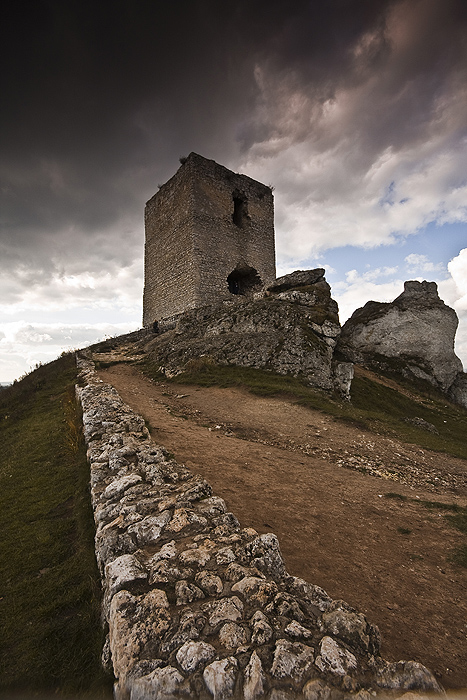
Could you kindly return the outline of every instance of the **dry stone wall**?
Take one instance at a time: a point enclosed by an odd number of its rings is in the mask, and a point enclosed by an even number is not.
[[[380,632],[361,614],[340,600],[332,600],[323,589],[287,573],[276,536],[244,528],[203,478],[192,473],[151,440],[143,419],[122,402],[115,389],[98,378],[91,360],[84,352],[76,359],[81,373],[77,394],[83,408],[83,423],[91,474],[91,493],[96,526],[95,549],[103,586],[103,621],[109,630],[102,660],[114,671],[116,700],[139,700],[179,698],[269,700],[345,700],[369,700],[376,690],[402,698],[407,691],[441,691],[433,675],[417,662],[388,663],[379,656]]]

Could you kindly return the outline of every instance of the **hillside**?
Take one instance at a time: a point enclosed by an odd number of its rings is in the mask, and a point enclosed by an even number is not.
[[[100,659],[103,637],[100,622],[100,584],[93,550],[94,530],[89,495],[89,474],[79,412],[76,405],[74,387],[77,375],[74,354],[69,354],[36,370],[0,393],[0,529],[2,536],[0,551],[0,692],[2,697],[40,695],[77,696],[86,693],[96,698],[111,697],[111,681],[101,668]]]
[[[245,526],[253,526],[259,533],[273,531],[278,535],[288,569],[362,610],[382,631],[384,656],[389,659],[414,658],[431,668],[446,688],[467,687],[467,676],[464,663],[467,572],[466,508],[467,504],[467,413],[435,392],[422,393],[410,384],[402,385],[383,375],[357,368],[353,399],[349,404],[312,389],[293,379],[251,369],[213,366],[202,362],[193,367],[193,371],[169,381],[157,373],[144,352],[148,340],[120,345],[112,341],[97,347],[94,356],[102,379],[116,387],[124,401],[147,420],[154,441],[172,452],[177,460],[207,479]]]
[[[467,562],[466,558],[467,454],[467,413],[434,392],[422,393],[413,386],[361,369],[357,371],[351,403],[305,386],[301,381],[269,372],[195,363],[190,372],[171,381],[158,374],[146,351],[148,336],[114,339],[92,348],[101,377],[115,386],[124,400],[147,420],[154,441],[174,453],[176,459],[206,478],[244,525],[278,534],[288,569],[360,609],[382,631],[384,656],[390,660],[413,658],[429,666],[445,688],[467,688],[465,665]],[[3,688],[83,691],[82,681],[104,693],[108,685],[98,668],[100,638],[97,605],[82,611],[78,605],[92,603],[97,593],[87,486],[88,471],[75,417],[70,421],[72,389],[76,376],[72,356],[40,368],[1,394],[2,438],[7,459],[2,461],[3,532],[10,532],[10,548],[5,550],[3,579],[7,584],[1,601],[5,618],[4,658],[15,657],[15,663],[3,663]],[[97,640],[85,648],[92,654],[81,660],[75,652],[91,632]],[[73,518],[59,536],[63,515]],[[93,585],[85,590],[82,578]]]

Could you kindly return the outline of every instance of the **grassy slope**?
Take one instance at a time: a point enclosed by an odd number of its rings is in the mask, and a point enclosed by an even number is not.
[[[171,380],[180,383],[191,383],[206,386],[240,386],[260,395],[282,395],[310,408],[322,411],[338,419],[350,422],[364,428],[429,449],[467,459],[467,411],[448,402],[444,396],[428,389],[425,394],[411,386],[411,396],[405,392],[396,390],[364,376],[356,376],[352,383],[350,403],[307,386],[299,379],[253,368],[217,365],[204,358],[188,363],[187,370]],[[144,372],[152,377],[166,380],[147,359],[140,365]],[[430,432],[405,420],[420,418],[433,425],[437,432]]]
[[[94,560],[92,519],[88,486],[88,470],[73,390],[76,374],[73,356],[68,356],[39,368],[21,381],[0,392],[0,525],[2,536],[0,552],[0,692],[39,692],[61,696],[90,693],[94,696],[110,697],[111,682],[100,669],[100,654],[103,640],[100,626],[99,579]],[[208,385],[244,387],[259,395],[282,395],[343,420],[432,449],[467,458],[467,412],[450,404],[442,397],[428,394],[411,397],[364,377],[357,377],[352,384],[352,403],[343,402],[305,386],[300,380],[249,368],[216,366],[204,360],[192,363],[190,371],[177,377],[176,381]],[[439,434],[428,432],[405,422],[404,418],[420,417],[435,426]],[[465,532],[465,508],[448,515],[455,527]],[[146,373],[159,376],[147,360],[144,367]],[[465,551],[459,564],[465,565]]]
[[[88,471],[78,412],[74,399],[75,365],[73,356],[67,356],[39,368],[19,382],[0,392],[0,529],[2,536],[0,559],[0,690],[4,692],[32,692],[63,695],[89,693],[102,697],[110,697],[111,683],[100,667],[100,653],[103,641],[100,622],[99,579],[93,552],[93,526],[88,485]]]
[[[344,420],[370,430],[436,451],[467,459],[467,411],[448,402],[444,396],[425,386],[417,391],[413,385],[401,386],[401,391],[382,384],[369,376],[356,376],[352,382],[351,401],[345,402],[309,387],[298,379],[252,368],[216,365],[206,358],[188,363],[186,371],[171,380],[176,383],[226,387],[242,387],[255,394],[268,396],[281,395],[310,408],[322,411],[340,420]],[[467,535],[467,508],[435,502],[419,502],[428,507],[440,510],[452,526]],[[450,558],[460,566],[467,567],[467,542],[463,542]],[[144,372],[155,379],[167,380],[147,358],[140,365]],[[407,422],[407,418],[420,418],[431,424],[437,432],[432,432]],[[402,497],[392,493],[388,496]]]

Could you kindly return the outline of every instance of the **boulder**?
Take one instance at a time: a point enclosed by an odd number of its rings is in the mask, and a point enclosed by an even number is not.
[[[454,352],[454,339],[458,324],[457,313],[439,298],[436,283],[432,282],[407,281],[404,285],[404,292],[391,303],[369,301],[364,307],[357,309],[343,327],[338,344],[338,350],[347,360],[375,368],[394,371],[407,378],[424,380],[446,393],[462,370],[462,363]]]
[[[450,386],[448,394],[449,398],[454,402],[467,409],[467,373],[461,371],[456,377],[452,385]]]
[[[145,347],[152,360],[169,378],[201,364],[235,365],[269,370],[302,378],[310,385],[327,390],[336,390],[348,397],[351,371],[343,363],[335,377],[334,351],[341,331],[337,303],[332,299],[330,288],[324,277],[324,270],[299,271],[278,279],[269,289],[264,298],[254,299],[238,296],[230,301],[187,311],[179,320],[176,329],[156,337]]]
[[[267,291],[277,293],[287,290],[316,284],[324,279],[325,270],[321,267],[316,269],[303,271],[299,270],[289,274],[280,277],[275,280],[273,284],[268,287]]]

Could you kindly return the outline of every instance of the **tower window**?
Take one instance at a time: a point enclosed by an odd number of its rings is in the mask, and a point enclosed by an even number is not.
[[[233,200],[234,208],[232,216],[233,223],[239,228],[243,228],[247,225],[249,221],[248,208],[248,204],[246,196],[244,194],[234,190],[233,196]]]

